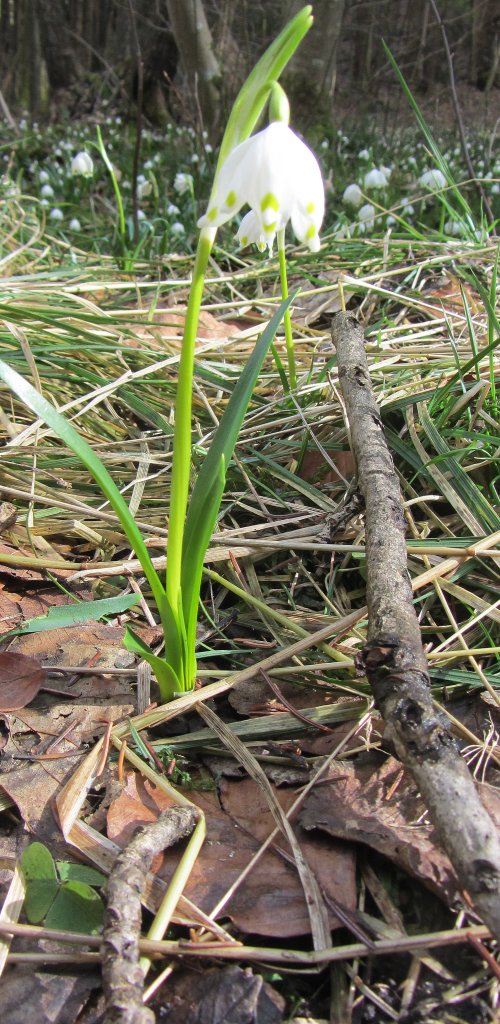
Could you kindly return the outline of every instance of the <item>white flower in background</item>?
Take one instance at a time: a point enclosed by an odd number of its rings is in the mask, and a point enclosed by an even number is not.
[[[181,235],[185,234],[185,227],[180,221],[176,221],[172,223],[170,230],[172,234],[177,235]]]
[[[42,197],[47,198],[52,198],[54,195],[54,190],[51,185],[47,183],[42,186],[40,193]]]
[[[415,213],[414,207],[409,199],[406,197],[401,200],[402,215],[407,218]]]
[[[145,180],[138,180],[137,191],[137,197],[139,201],[149,196],[153,192],[153,187],[151,183]]]
[[[146,219],[146,215],[144,211],[142,209],[138,209],[137,212],[137,219],[138,221],[142,221]]]
[[[79,231],[81,230],[81,226],[80,221],[76,218],[72,218],[69,223],[69,229],[73,231]]]
[[[64,215],[60,208],[52,208],[49,214],[50,219],[54,221],[61,221],[64,219]]]
[[[166,210],[167,215],[171,216],[175,216],[179,214],[180,212],[179,207],[174,204],[169,204],[169,205]]]
[[[358,211],[358,220],[363,227],[367,230],[373,228],[375,220],[375,209],[373,205],[369,203],[365,203]]]
[[[187,193],[191,193],[193,189],[193,178],[191,174],[182,172],[177,172],[174,181],[174,189],[178,195],[183,195]]]
[[[461,236],[463,233],[463,229],[462,225],[459,221],[451,220],[447,220],[444,225],[444,231],[446,235],[453,236]]]
[[[271,252],[276,233],[284,230],[290,219],[296,237],[313,251],[317,251],[320,245],[319,232],[324,212],[324,188],[319,165],[313,153],[283,121],[275,121],[234,148],[220,170],[208,211],[198,222],[199,228],[213,228],[221,225],[237,214],[243,205],[249,205],[252,211],[244,217],[237,236],[243,246],[255,241],[261,250],[267,246]]]
[[[39,181],[42,185],[43,184],[49,181],[50,177],[47,171],[43,169],[39,172]]]
[[[388,183],[388,178],[385,168],[374,168],[364,175],[364,189],[377,188],[385,188]]]
[[[368,150],[364,149],[359,152],[358,157],[359,159],[363,160],[367,160],[370,158],[370,154]]]
[[[491,193],[496,195],[500,193],[500,184],[496,181],[491,187]]]
[[[93,161],[90,155],[85,151],[81,151],[71,160],[71,174],[75,176],[79,175],[85,177],[90,177],[93,175],[94,169]]]
[[[434,168],[424,172],[419,179],[420,185],[429,190],[434,192],[445,187],[446,185],[446,178],[439,168]]]
[[[348,205],[355,207],[359,207],[363,200],[363,195],[360,187],[355,182],[346,187],[342,197],[343,202]]]

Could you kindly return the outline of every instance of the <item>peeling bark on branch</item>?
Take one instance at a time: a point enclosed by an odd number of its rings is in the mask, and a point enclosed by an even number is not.
[[[361,329],[352,316],[340,312],[332,320],[332,336],[337,352],[340,385],[347,409],[353,450],[357,464],[358,484],[365,503],[367,577],[368,637],[362,656],[363,665],[385,724],[386,734],[392,742],[399,758],[417,784],[462,888],[468,893],[477,911],[496,938],[500,940],[500,838],[496,828],[482,804],[469,771],[456,746],[447,723],[435,710],[431,695],[429,677],[413,600],[407,565],[404,518],[399,485],[384,435],[379,411],[373,395]]]
[[[138,831],[128,845],[118,856],[107,883],[107,903],[102,946],[102,974],[106,1008],[103,1024],[154,1024],[155,1014],[144,1006],[142,1001],[144,976],[139,961],[139,941],[141,926],[141,896],[146,876],[154,856],[190,833],[196,824],[197,813],[194,808],[174,807],[162,813],[156,821]]]

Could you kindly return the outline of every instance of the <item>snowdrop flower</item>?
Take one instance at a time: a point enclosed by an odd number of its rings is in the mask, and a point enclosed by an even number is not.
[[[41,189],[41,196],[45,198],[50,198],[54,196],[54,190],[50,184],[44,184]]]
[[[93,161],[90,155],[85,151],[81,151],[72,159],[71,166],[71,174],[75,176],[80,175],[84,177],[90,177],[93,175],[94,169]]]
[[[152,160],[148,159],[144,164],[144,169],[147,171],[151,170],[153,167],[154,166]]]
[[[137,209],[137,220],[140,221],[145,220],[146,216],[145,212],[141,209]]]
[[[384,169],[373,168],[373,169],[365,174],[364,179],[364,185],[365,189],[376,188],[385,188],[389,182]]]
[[[193,186],[193,177],[189,173],[177,172],[174,181],[174,190],[180,195],[192,192]]]
[[[178,215],[180,211],[178,207],[174,204],[169,204],[166,210],[167,215],[172,216]]]
[[[140,200],[149,196],[152,192],[153,188],[151,183],[145,180],[139,181],[138,178],[137,194],[137,198]]]
[[[359,152],[358,157],[359,159],[363,160],[367,160],[370,158],[370,154],[368,150],[364,149]]]
[[[345,204],[355,207],[359,207],[363,201],[363,197],[361,189],[355,182],[346,187],[342,199]]]
[[[49,214],[50,219],[56,221],[61,221],[64,219],[64,215],[60,208],[52,208]]]
[[[453,236],[458,236],[462,235],[463,231],[461,223],[459,221],[451,220],[447,220],[444,225],[444,231],[446,235]]]
[[[375,209],[373,205],[369,203],[365,203],[358,211],[358,221],[368,230],[373,228],[375,219]]]
[[[496,181],[491,187],[491,193],[496,195],[500,193],[500,184]]]
[[[79,231],[81,230],[81,226],[80,221],[76,218],[72,218],[69,223],[69,229],[73,231]]]
[[[437,167],[424,172],[419,179],[419,184],[433,192],[443,188],[446,186],[446,179],[443,173]]]
[[[401,203],[402,211],[403,216],[408,217],[415,213],[414,207],[407,197],[402,199]]]
[[[170,230],[172,234],[177,235],[181,235],[185,234],[185,229],[183,224],[179,220],[172,223]]]
[[[43,184],[49,181],[50,177],[47,171],[43,169],[39,172],[39,180],[41,184]]]
[[[290,218],[295,235],[313,251],[319,250],[319,233],[324,211],[324,191],[320,168],[314,154],[283,121],[273,121],[266,128],[237,145],[230,153],[219,173],[208,211],[197,223],[200,228],[214,228],[231,219],[246,203],[252,209],[244,218],[238,232],[239,241],[244,245],[254,242],[262,249],[267,246],[271,252],[276,233],[284,230]]]

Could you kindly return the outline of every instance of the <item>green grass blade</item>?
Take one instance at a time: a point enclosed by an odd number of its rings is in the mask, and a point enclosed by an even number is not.
[[[151,559],[143,538],[125,501],[104,465],[89,445],[76,430],[30,383],[7,364],[0,359],[0,378],[34,414],[45,422],[78,457],[91,474],[110,503],[120,522],[127,538],[140,562],[152,591],[154,599],[163,621],[165,599],[165,590],[152,564]]]
[[[170,664],[164,659],[154,654],[151,650],[131,628],[127,625],[123,642],[125,647],[129,652],[139,656],[151,666],[161,691],[162,699],[166,701],[171,699],[176,694],[182,691],[181,683],[178,676]]]
[[[104,616],[121,614],[137,604],[140,600],[140,594],[129,594],[115,597],[90,601],[82,601],[74,604],[51,607],[45,615],[26,620],[22,626],[3,635],[2,640],[18,635],[47,631],[52,629],[68,627],[79,624],[98,620]]]
[[[200,583],[206,549],[215,524],[224,486],[226,469],[230,461],[261,368],[284,314],[296,296],[296,292],[282,303],[260,336],[236,384],[224,414],[217,429],[210,449],[203,462],[192,493],[184,531],[181,584],[184,620],[187,624],[188,640],[192,638],[196,619]]]

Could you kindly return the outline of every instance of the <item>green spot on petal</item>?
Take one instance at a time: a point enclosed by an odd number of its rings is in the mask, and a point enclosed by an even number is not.
[[[314,213],[315,206],[313,201],[312,203],[312,201],[307,205],[306,209],[306,213],[310,215]]]
[[[243,247],[246,247],[248,244],[248,236],[243,236],[241,239],[241,243]]]
[[[268,224],[264,226],[265,232],[267,234],[273,234],[276,232],[277,228],[277,221]]]
[[[229,208],[233,206],[236,202],[236,195],[235,193],[232,189],[228,194],[226,198],[225,205]]]
[[[213,221],[216,219],[218,211],[218,210],[216,206],[209,210],[207,214],[207,218],[209,221]]]
[[[275,212],[278,212],[280,206],[279,201],[276,196],[272,193],[267,193],[261,201],[260,206],[262,213],[268,208],[272,208]]]
[[[310,225],[307,230],[306,233],[305,238],[307,239],[311,239],[315,237],[317,232],[316,231],[316,227],[315,229],[314,225]]]

